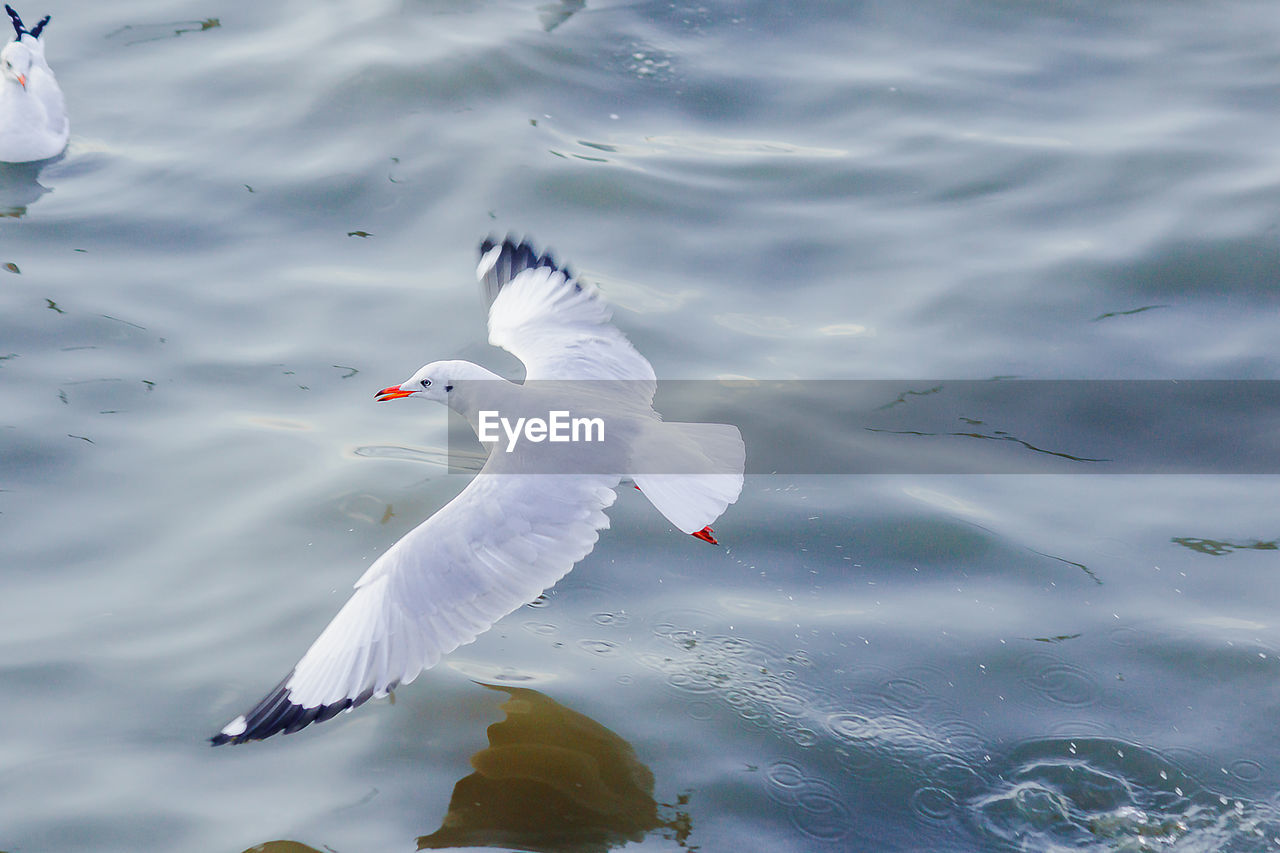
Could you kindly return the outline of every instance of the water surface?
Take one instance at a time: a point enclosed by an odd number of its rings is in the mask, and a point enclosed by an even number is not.
[[[215,751],[204,740],[278,681],[333,614],[367,564],[467,483],[447,467],[445,413],[424,405],[375,405],[371,394],[434,358],[467,357],[509,374],[519,366],[488,345],[472,271],[483,235],[527,233],[603,286],[621,326],[663,379],[892,380],[890,401],[947,380],[1275,380],[1278,362],[1280,25],[1270,4],[579,2],[49,2],[48,54],[67,96],[73,139],[64,159],[0,175],[0,426],[1,624],[0,851],[413,850],[446,827],[457,787],[473,777],[565,781],[595,761],[602,782],[559,827],[479,839],[512,849],[1259,850],[1280,847],[1276,478],[1215,466],[1165,475],[1019,467],[1025,444],[985,445],[971,473],[888,467],[866,475],[759,469],[717,527],[720,549],[677,534],[635,494],[622,494],[597,549],[536,605],[521,609],[395,696],[296,735]],[[1203,402],[1185,412],[1210,462],[1266,441],[1257,421]],[[963,459],[963,437],[872,434],[856,419],[825,431],[833,446]],[[552,720],[509,765],[491,761],[517,687]],[[808,454],[811,410],[761,412],[776,457]],[[1035,409],[1018,413],[1017,437],[1065,453],[1085,433]],[[608,745],[588,759],[560,751],[567,725]]]

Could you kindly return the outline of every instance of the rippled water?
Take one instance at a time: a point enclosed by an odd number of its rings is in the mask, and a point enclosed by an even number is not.
[[[1029,445],[1086,457],[1088,430],[1024,411],[1011,441],[978,447],[989,473],[755,474],[717,528],[718,550],[675,533],[634,494],[622,494],[599,546],[556,588],[388,699],[290,737],[213,750],[204,739],[274,685],[336,610],[365,565],[468,481],[447,471],[444,412],[417,405],[375,405],[371,394],[434,357],[466,357],[511,373],[513,360],[489,348],[471,270],[485,233],[529,233],[604,287],[622,327],[665,379],[893,379],[889,404],[953,379],[1276,379],[1280,264],[1280,21],[1265,3],[725,3],[466,0],[278,4],[49,1],[46,39],[72,118],[72,146],[59,162],[0,172],[0,522],[4,573],[0,609],[0,850],[410,850],[444,841],[531,850],[1259,850],[1280,848],[1280,648],[1276,477],[1232,473],[1100,475],[1069,466],[1010,476]],[[803,408],[763,412],[773,458],[812,453],[814,443],[963,455],[965,435],[869,433],[865,421],[812,423]],[[1203,404],[1163,423],[1212,444],[1199,459],[1230,459],[1234,446],[1265,447],[1271,421]],[[1149,429],[1152,458],[1168,452],[1158,420]]]

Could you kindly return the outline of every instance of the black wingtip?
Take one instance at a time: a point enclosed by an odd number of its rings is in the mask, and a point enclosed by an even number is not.
[[[348,697],[333,703],[306,708],[292,701],[291,692],[286,685],[294,673],[290,673],[261,701],[248,713],[238,717],[209,739],[211,745],[238,744],[265,739],[276,734],[292,734],[314,723],[328,720],[345,710],[350,710],[363,704],[373,696],[373,688],[368,688],[356,697]],[[388,685],[388,690],[393,689],[397,684]]]
[[[10,18],[16,33],[16,38],[20,39],[25,31],[20,16],[9,4],[5,4],[5,10]]]
[[[46,25],[50,22],[52,16],[46,15],[33,29],[27,29],[23,23],[21,17],[13,7],[6,3],[4,7],[6,12],[10,18],[15,30],[16,39],[20,39],[24,34],[32,36],[32,38],[38,38]]]
[[[524,270],[545,267],[563,273],[566,279],[572,280],[574,275],[567,265],[561,266],[549,251],[540,254],[527,239],[518,239],[510,234],[500,242],[492,236],[486,238],[480,243],[479,254],[481,259],[500,246],[500,253],[480,278],[487,305],[491,305],[503,287]]]

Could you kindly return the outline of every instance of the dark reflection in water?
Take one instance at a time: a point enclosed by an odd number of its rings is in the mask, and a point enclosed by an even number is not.
[[[609,729],[533,690],[513,687],[491,687],[510,695],[501,707],[507,717],[488,728],[489,745],[470,759],[476,772],[456,783],[446,816],[437,832],[418,838],[418,849],[439,849],[459,846],[512,847],[532,851],[573,851],[577,853],[600,853],[641,839],[653,830],[666,828],[683,848],[691,828],[688,815],[678,814],[671,820],[663,820],[653,795],[654,779],[650,770],[638,760],[631,745]]]
[[[570,18],[577,12],[585,8],[585,0],[556,0],[558,1],[538,6],[538,13],[539,21],[545,31],[551,32]]]
[[[1167,305],[1148,305],[1140,307],[1126,310],[1121,310],[1106,312],[1094,318],[1093,321],[1096,322],[1106,319],[1132,315],[1158,309],[1171,307]]]
[[[187,33],[204,32],[221,26],[219,18],[208,18],[200,20],[179,21],[157,24],[125,25],[108,34],[106,38],[111,39],[123,36],[128,37],[124,44],[131,45],[179,37]]]
[[[39,183],[38,178],[41,169],[52,161],[46,160],[32,163],[0,163],[0,218],[22,218],[26,213],[28,207],[50,190]]]
[[[443,823],[434,833],[416,838],[418,850],[463,847],[488,847],[550,853],[602,853],[641,840],[656,830],[682,849],[698,850],[688,842],[692,832],[688,793],[679,795],[673,804],[659,804],[654,797],[654,777],[625,739],[588,717],[563,706],[533,689],[480,685],[508,695],[500,707],[506,717],[487,728],[489,744],[469,759],[476,772],[456,782]],[[321,853],[316,848],[291,840],[273,840],[247,849],[244,853]]]
[[[1215,556],[1219,556],[1241,550],[1272,551],[1280,550],[1280,540],[1257,540],[1241,543],[1192,537],[1174,537],[1171,541],[1176,544],[1197,552]]]

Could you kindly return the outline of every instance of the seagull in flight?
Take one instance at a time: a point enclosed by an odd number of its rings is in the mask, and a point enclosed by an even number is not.
[[[593,549],[621,483],[631,481],[676,528],[714,544],[709,525],[737,500],[743,484],[745,448],[736,426],[664,422],[652,407],[657,381],[652,367],[610,320],[610,310],[597,288],[529,245],[509,239],[481,243],[477,276],[488,305],[489,342],[519,357],[527,370],[524,384],[512,383],[471,362],[456,360],[429,362],[403,383],[376,392],[380,402],[411,397],[441,402],[468,419],[490,451],[484,467],[457,496],[388,549],[355,583],[355,592],[285,678],[249,711],[236,717],[211,738],[212,745],[240,743],[296,731],[388,694],[556,583]],[[525,430],[522,443],[511,433],[485,436],[484,414],[524,415],[552,410],[586,412],[600,416],[603,442],[554,445]]]
[[[62,93],[52,70],[45,59],[45,43],[40,37],[51,17],[47,15],[32,28],[28,29],[17,12],[6,3],[5,8],[15,30],[15,38],[0,51],[0,162],[28,162],[49,159],[64,151],[69,137],[69,123]]]

